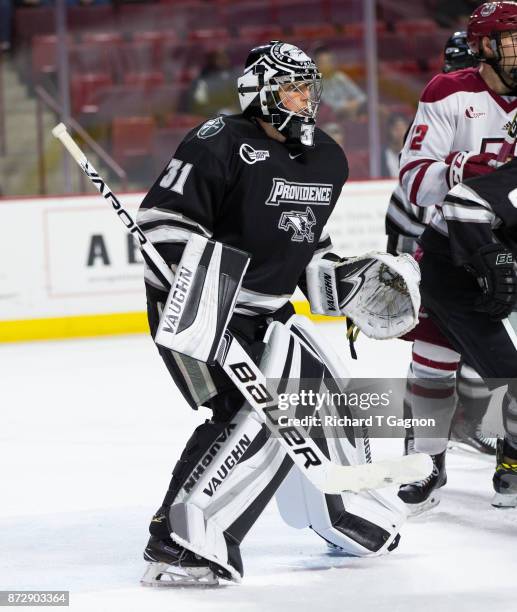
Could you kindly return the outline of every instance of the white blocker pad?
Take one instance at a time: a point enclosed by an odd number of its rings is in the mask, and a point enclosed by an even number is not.
[[[351,318],[357,327],[367,336],[376,339],[387,339],[401,336],[411,330],[417,324],[420,305],[420,295],[419,291],[420,273],[418,265],[410,255],[403,254],[396,257],[386,253],[372,252],[360,257],[348,258],[341,262],[336,262],[323,258],[311,262],[306,269],[307,285],[311,310],[315,314],[321,314],[333,316],[344,315]]]
[[[396,486],[375,491],[365,491],[357,494],[349,492],[337,495],[325,495],[307,480],[298,468],[293,467],[277,491],[276,500],[282,518],[290,525],[296,528],[310,527],[325,540],[340,548],[343,554],[358,556],[378,556],[388,551],[406,519],[406,510],[402,501],[398,498]],[[349,377],[346,367],[337,354],[320,338],[316,327],[307,319],[295,315],[288,322],[284,332],[291,330],[292,334],[316,355],[334,381],[338,381],[338,388],[343,391]],[[328,438],[321,440],[333,461],[342,465],[355,465],[369,462],[369,442],[367,437],[354,437],[358,432],[350,428],[345,432],[343,428],[327,427],[325,433]],[[332,406],[326,406],[321,415],[335,412]],[[328,380],[326,384],[333,391],[338,390]],[[366,436],[366,432],[361,431],[359,435]]]
[[[221,339],[231,317],[240,287],[249,262],[249,256],[245,252],[205,238],[197,234],[192,234],[186,246],[176,272],[173,284],[168,296],[155,337],[156,343],[169,349],[203,362],[213,363]]]

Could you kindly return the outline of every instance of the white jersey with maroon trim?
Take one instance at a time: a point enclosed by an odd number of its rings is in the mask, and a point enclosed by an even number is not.
[[[433,78],[423,91],[413,125],[402,151],[399,176],[402,188],[410,202],[419,206],[428,207],[442,202],[452,185],[448,184],[449,165],[444,161],[451,152],[464,151],[479,153],[498,153],[509,125],[517,109],[517,96],[500,96],[487,87],[477,68],[470,68],[447,74],[440,74]]]

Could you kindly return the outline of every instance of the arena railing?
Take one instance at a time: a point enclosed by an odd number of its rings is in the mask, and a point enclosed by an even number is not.
[[[43,123],[43,105],[55,112],[58,117],[62,116],[62,110],[60,104],[41,86],[36,86],[35,91],[37,99],[37,105],[36,109],[37,117],[37,136],[38,158],[38,174],[39,190],[40,194],[45,195],[47,191],[46,178],[46,169],[44,147],[45,137]],[[120,182],[121,191],[127,191],[128,187],[128,181],[127,174],[121,167],[86,131],[76,120],[70,117],[68,121],[68,127],[75,131],[86,144],[108,167],[116,176]],[[84,174],[79,171],[79,181],[81,192],[86,192]]]

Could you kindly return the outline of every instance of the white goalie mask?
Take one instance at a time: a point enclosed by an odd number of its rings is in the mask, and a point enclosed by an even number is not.
[[[314,145],[314,128],[322,91],[322,78],[313,60],[300,49],[294,45],[278,41],[272,41],[265,45],[252,49],[247,59],[243,75],[238,80],[238,91],[241,108],[245,115],[258,117],[272,124],[287,137],[288,142],[301,144],[309,147]]]

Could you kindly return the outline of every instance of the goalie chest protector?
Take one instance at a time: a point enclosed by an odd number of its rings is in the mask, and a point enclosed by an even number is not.
[[[291,295],[305,267],[311,259],[318,245],[324,227],[335,205],[348,175],[347,160],[341,147],[323,131],[316,129],[314,149],[293,149],[268,137],[259,125],[241,115],[213,118],[193,130],[186,136],[142,203],[140,212],[153,208],[160,212],[163,226],[170,225],[172,245],[168,245],[166,230],[162,242],[155,241],[157,247],[168,263],[178,263],[178,239],[173,238],[179,229],[201,231],[208,237],[249,253],[252,259],[242,284],[246,289],[271,295]],[[167,222],[167,212],[175,213]]]

